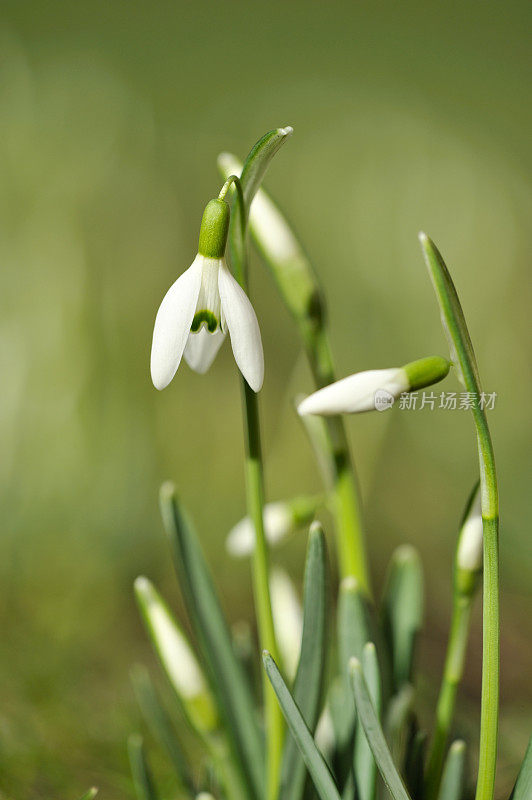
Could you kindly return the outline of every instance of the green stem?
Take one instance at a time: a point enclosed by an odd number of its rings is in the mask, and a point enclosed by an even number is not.
[[[436,800],[439,788],[442,773],[446,747],[449,736],[455,705],[457,690],[462,678],[468,638],[469,626],[473,597],[461,595],[455,593],[453,601],[453,612],[443,676],[436,709],[436,727],[430,753],[428,757],[425,783],[426,787],[426,800]]]
[[[474,409],[474,417],[477,433],[481,479],[481,489],[483,528],[483,644],[481,714],[478,776],[475,800],[493,800],[496,770],[499,704],[499,623],[499,509],[498,492],[493,447],[485,413],[476,402]]]
[[[270,593],[268,548],[265,534],[263,517],[264,495],[263,467],[258,404],[258,397],[241,376],[244,417],[246,460],[245,466],[247,511],[255,529],[255,544],[253,556],[253,590],[261,649],[269,651],[276,661],[280,664],[273,619]],[[267,676],[263,670],[263,690],[267,747],[267,800],[277,800],[285,726],[283,716],[274,691]],[[231,183],[236,186],[237,202],[233,212],[237,217],[236,225],[239,233],[238,252],[233,252],[233,263],[235,276],[243,288],[247,291],[246,222],[244,195],[241,182],[237,176],[231,176],[224,185],[221,192],[227,192]]]
[[[355,470],[351,457],[344,423],[341,416],[331,416],[325,418],[329,446],[332,454],[333,488],[339,568],[341,577],[354,576],[357,580],[362,591],[371,595],[370,581],[362,527],[360,498]],[[303,337],[315,383],[320,388],[334,382],[335,378],[331,349],[325,328],[323,324],[303,331]]]
[[[263,518],[264,493],[263,488],[263,473],[257,396],[242,379],[245,416],[246,453],[246,489],[248,514],[253,523],[255,531],[255,546],[253,556],[253,587],[259,634],[261,648],[269,651],[277,662],[279,656],[274,627],[270,596],[268,551],[264,529]],[[284,723],[282,713],[273,689],[265,673],[263,673],[263,683],[267,744],[268,799],[275,800],[277,795],[284,735]]]
[[[222,187],[219,193],[218,200],[225,200],[227,194],[231,185],[235,185],[237,191],[242,196],[242,189],[241,185],[240,180],[237,175],[230,175],[225,182]],[[238,201],[240,206],[243,202],[243,195]]]
[[[483,652],[482,677],[481,720],[478,776],[475,800],[492,800],[494,793],[497,751],[499,690],[499,614],[498,517],[483,517],[484,547],[483,608]]]

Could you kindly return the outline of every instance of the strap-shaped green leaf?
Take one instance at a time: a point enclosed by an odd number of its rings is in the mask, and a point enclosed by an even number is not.
[[[314,741],[312,734],[305,722],[273,659],[269,653],[265,652],[263,656],[264,665],[269,679],[277,696],[279,703],[291,732],[296,742],[310,774],[315,787],[321,800],[340,800],[340,795],[330,772]]]
[[[216,696],[228,735],[243,767],[250,786],[251,795],[260,798],[264,793],[264,755],[261,736],[258,729],[253,701],[247,677],[234,652],[231,638],[213,582],[196,535],[177,499],[175,488],[171,483],[165,483],[160,492],[161,509],[166,532],[169,539],[176,571],[188,614],[192,623],[206,666],[207,673]]]
[[[369,693],[364,677],[361,664],[358,659],[353,658],[350,665],[353,689],[359,722],[362,726],[376,763],[382,777],[390,793],[394,800],[410,800],[409,795],[393,760]]]
[[[422,624],[423,606],[423,578],[421,562],[417,552],[412,546],[402,545],[394,553],[391,560],[382,603],[383,627],[392,659],[392,673],[394,689],[398,691],[403,684],[411,681],[416,641]]]
[[[142,737],[138,734],[132,734],[128,740],[128,751],[131,771],[135,790],[138,800],[159,800],[152,775],[145,755]]]
[[[405,775],[407,787],[411,795],[416,798],[423,796],[424,768],[427,739],[426,731],[416,729],[411,738],[408,749],[405,770]]]
[[[333,692],[333,704],[335,725],[337,734],[337,743],[336,766],[339,785],[343,788],[353,767],[353,753],[356,717],[355,705],[352,701],[352,694],[349,664],[351,657],[361,659],[364,646],[370,638],[369,610],[364,596],[357,581],[352,575],[342,581],[340,585],[337,618],[338,653],[340,674],[340,681]]]
[[[365,734],[360,724],[356,729],[354,759],[354,766],[355,780],[358,800],[374,800],[376,791],[376,764]],[[378,717],[380,713],[381,701],[381,680],[377,654],[375,646],[372,642],[367,642],[362,652],[362,667],[369,694]]]
[[[188,767],[187,762],[170,717],[163,704],[147,670],[140,665],[136,665],[132,671],[132,679],[138,703],[144,718],[149,728],[165,750],[174,769],[178,782],[182,788],[194,792],[194,785]]]
[[[438,796],[438,800],[461,800],[463,792],[465,763],[466,747],[465,742],[458,740],[451,744],[445,763],[442,775],[442,779]]]
[[[326,560],[326,546],[324,534],[320,524],[316,522],[311,526],[309,537],[305,570],[303,612],[303,627],[300,658],[293,688],[294,700],[301,712],[303,719],[311,731],[316,727],[320,708],[320,699],[326,652],[327,567]],[[303,796],[306,774],[305,764],[300,754],[294,738],[290,736],[286,740],[282,763],[279,796],[279,800],[298,800]]]
[[[510,800],[529,800],[532,796],[532,736],[531,736],[525,756],[515,785],[511,795]]]
[[[390,750],[395,763],[402,767],[405,761],[406,751],[409,735],[409,725],[412,715],[415,693],[412,684],[403,684],[398,693],[392,697],[389,703],[386,715],[385,724],[386,737],[389,744]]]

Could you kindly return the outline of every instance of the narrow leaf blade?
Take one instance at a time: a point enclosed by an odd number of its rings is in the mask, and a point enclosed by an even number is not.
[[[462,740],[454,741],[449,749],[442,776],[442,779],[438,796],[438,800],[460,800],[463,792],[466,746]]]
[[[175,488],[171,483],[165,483],[161,489],[160,498],[163,521],[170,544],[178,580],[193,627],[207,668],[207,672],[235,752],[244,768],[253,795],[260,798],[264,793],[264,756],[261,736],[258,728],[253,701],[247,677],[234,652],[230,633],[209,571],[204,558],[197,536],[178,501]]]
[[[351,662],[351,673],[358,718],[364,730],[369,745],[372,751],[376,764],[387,787],[394,800],[410,800],[409,795],[394,763],[369,693],[364,677],[361,663],[354,657]]]
[[[455,363],[463,384],[471,391],[480,393],[480,383],[475,355],[463,312],[455,287],[441,254],[432,240],[422,232],[419,237],[425,259],[437,298],[439,303],[442,323],[449,344],[451,359]]]
[[[321,754],[316,746],[312,735],[305,722],[274,661],[269,653],[265,652],[263,656],[264,665],[269,679],[277,696],[279,703],[289,727],[308,769],[316,789],[321,800],[340,800],[340,795],[329,770]]]
[[[392,697],[389,703],[385,723],[386,734],[392,756],[396,764],[402,765],[405,760],[409,730],[409,723],[412,715],[415,692],[411,684],[403,684],[398,693]]]
[[[145,755],[142,737],[137,734],[132,734],[128,740],[128,751],[134,786],[138,800],[159,800],[151,772]]]
[[[417,637],[422,625],[423,605],[423,576],[421,562],[417,552],[412,546],[404,545],[395,550],[391,561],[383,598],[383,627],[392,659],[392,675],[394,688],[397,692],[404,683],[411,682]]]
[[[132,670],[132,679],[138,703],[145,721],[153,734],[159,741],[166,752],[173,767],[180,786],[194,792],[193,783],[182,748],[169,715],[161,701],[147,670],[139,665]]]
[[[513,791],[510,800],[526,800],[532,796],[532,736],[531,736],[525,756]]]
[[[359,724],[357,728],[355,739],[354,764],[355,781],[357,789],[357,797],[361,800],[374,800],[376,791],[376,764],[363,729]],[[372,642],[368,642],[365,646],[362,653],[362,667],[371,700],[375,709],[376,715],[379,716],[381,704],[381,690],[380,673],[376,649]]]
[[[326,547],[324,533],[319,523],[313,523],[310,531],[305,571],[303,613],[303,628],[300,658],[293,691],[294,699],[301,712],[303,719],[311,731],[315,728],[319,713],[319,706],[326,653],[326,626],[327,580]],[[297,800],[302,797],[305,783],[306,771],[304,762],[293,737],[288,737],[284,748],[279,793],[279,800]]]
[[[337,735],[336,773],[340,785],[344,790],[353,767],[353,753],[356,719],[356,710],[352,698],[351,680],[349,666],[350,658],[355,657],[361,659],[364,646],[370,637],[369,612],[366,599],[360,589],[358,582],[352,575],[341,581],[339,594],[337,620],[338,651],[340,675],[340,679],[334,691],[336,695],[333,701],[334,713]]]
[[[413,797],[423,797],[424,768],[427,739],[426,731],[416,730],[412,737],[408,751],[405,769],[406,784],[409,791]]]

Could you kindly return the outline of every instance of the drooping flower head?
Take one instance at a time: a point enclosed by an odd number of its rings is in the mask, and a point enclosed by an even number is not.
[[[202,374],[208,371],[228,331],[236,363],[251,388],[257,393],[262,386],[264,373],[263,349],[257,318],[247,295],[230,273],[225,260],[225,252],[229,225],[230,211],[226,201],[219,198],[210,201],[205,208],[200,231],[198,253],[191,266],[178,278],[165,295],[156,316],[151,353],[151,376],[155,387],[161,391],[170,383],[176,372],[183,356],[193,370]]]

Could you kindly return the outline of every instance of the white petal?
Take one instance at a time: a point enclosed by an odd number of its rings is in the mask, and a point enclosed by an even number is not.
[[[167,386],[175,375],[183,354],[190,331],[190,327],[193,320],[201,284],[201,259],[198,255],[189,269],[184,272],[174,283],[165,295],[157,313],[153,335],[151,355],[151,374],[154,385],[157,389],[161,390]]]
[[[262,386],[264,375],[264,361],[262,344],[259,326],[254,310],[246,294],[224,264],[220,269],[218,282],[222,307],[222,316],[228,328],[233,352],[237,365],[251,388],[257,393]]]
[[[366,371],[349,376],[321,389],[308,397],[299,404],[298,409],[299,414],[315,414],[330,415],[344,413],[354,413],[375,410],[375,395],[378,390],[389,393],[392,401],[409,388],[409,383],[405,371],[401,368]]]
[[[187,341],[184,353],[184,357],[190,368],[200,374],[204,374],[210,367],[219,349],[225,338],[225,334],[218,328],[212,335],[203,325],[197,333],[191,333]]]

